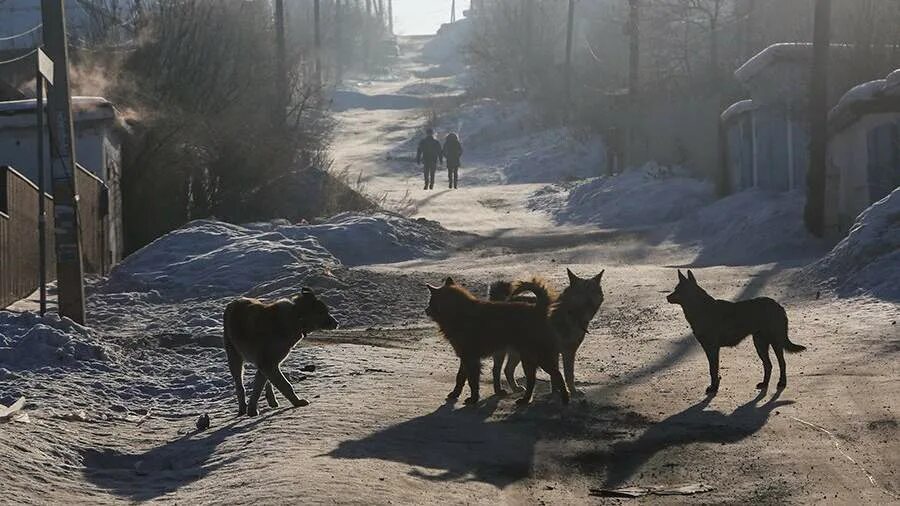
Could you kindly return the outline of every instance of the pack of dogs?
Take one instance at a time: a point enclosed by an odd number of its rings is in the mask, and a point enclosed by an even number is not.
[[[529,404],[533,398],[538,367],[550,376],[552,393],[565,405],[576,392],[575,371],[576,355],[604,301],[602,281],[605,270],[590,278],[582,278],[567,268],[568,285],[559,295],[542,279],[516,281],[500,280],[491,284],[486,298],[480,298],[448,276],[440,286],[426,285],[431,295],[424,313],[436,323],[442,336],[450,345],[459,361],[455,384],[446,399],[457,400],[468,383],[469,395],[463,403],[474,406],[480,399],[481,360],[493,358],[492,374],[494,395],[510,395],[502,386],[502,374],[511,393],[523,392],[516,404]],[[243,297],[228,304],[224,314],[224,344],[237,398],[239,415],[257,416],[259,398],[264,393],[269,407],[278,407],[275,388],[296,407],[309,405],[306,400],[299,398],[280,368],[293,348],[309,332],[337,329],[338,322],[311,288],[304,288],[295,297],[268,303]],[[680,306],[709,363],[710,384],[706,394],[715,394],[719,387],[719,352],[722,347],[734,347],[750,335],[763,366],[763,380],[755,386],[763,391],[768,388],[772,370],[769,348],[774,351],[779,367],[778,390],[785,388],[787,380],[784,353],[802,352],[805,347],[792,343],[788,336],[788,319],[785,309],[773,299],[764,297],[732,302],[714,298],[700,287],[691,269],[684,275],[679,269],[677,286],[667,297],[668,302]],[[257,367],[251,395],[247,400],[243,380],[244,366],[248,361]],[[520,363],[525,374],[525,388],[516,383],[515,372]]]

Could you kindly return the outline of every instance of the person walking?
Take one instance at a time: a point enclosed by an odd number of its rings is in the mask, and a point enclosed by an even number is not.
[[[426,137],[419,142],[416,160],[417,164],[423,164],[425,184],[424,189],[433,189],[436,170],[438,163],[443,161],[443,150],[440,142],[434,136],[434,130],[431,128],[426,128]]]
[[[460,166],[460,161],[463,151],[461,143],[457,134],[451,131],[446,137],[443,148],[443,155],[445,160],[448,173],[449,188],[454,189],[458,188],[458,173]]]

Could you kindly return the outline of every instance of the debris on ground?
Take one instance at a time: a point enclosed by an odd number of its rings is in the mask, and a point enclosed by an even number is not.
[[[649,495],[658,495],[662,496],[677,495],[691,495],[713,491],[714,487],[700,483],[695,483],[673,486],[650,486],[644,487],[636,486],[613,489],[590,489],[590,496],[607,497],[630,498],[637,498]]]
[[[30,422],[30,418],[28,414],[22,411],[25,403],[25,397],[21,397],[8,407],[0,403],[0,422],[7,422],[28,423]]]

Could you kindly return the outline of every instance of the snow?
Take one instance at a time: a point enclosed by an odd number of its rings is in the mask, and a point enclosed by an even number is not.
[[[778,192],[756,189],[752,189],[728,196],[701,208],[686,216],[665,233],[668,241],[696,249],[697,255],[692,263],[696,265],[750,265],[810,258],[822,251],[822,244],[805,230],[803,222],[804,193],[799,191],[789,192]]]
[[[676,221],[713,200],[713,188],[710,183],[689,176],[683,169],[666,167],[651,162],[638,169],[629,170],[619,175],[589,179],[573,186],[552,186],[536,192],[530,199],[529,205],[531,209],[550,213],[558,223],[591,224],[606,228],[625,228],[649,226]]]
[[[44,318],[31,313],[14,313],[3,311],[0,315],[0,379],[8,375],[11,370],[31,370],[51,367],[77,368],[93,363],[115,362],[117,353],[115,347],[102,343],[90,330],[56,314],[49,314]]]
[[[805,274],[823,280],[841,296],[869,296],[889,300],[900,300],[900,187],[889,195],[874,204],[860,214],[847,237],[837,244],[829,254],[806,269]]]
[[[171,299],[245,293],[280,279],[293,277],[302,279],[317,274],[326,274],[339,265],[359,265],[397,262],[419,257],[439,255],[447,246],[450,234],[435,223],[424,220],[412,220],[388,213],[361,214],[357,213],[342,213],[317,225],[293,225],[281,221],[245,225],[241,226],[213,220],[196,220],[158,239],[127,258],[114,269],[107,283],[102,288],[103,293],[144,292],[145,297]]]
[[[387,213],[378,213],[370,215],[363,215],[356,213],[342,213],[331,218],[322,224],[298,227],[304,233],[313,237],[345,265],[350,266],[399,262],[421,257],[440,256],[446,249],[450,238],[448,232],[436,222],[423,219],[412,220],[401,216]]]
[[[481,185],[486,184],[550,183],[594,176],[602,172],[605,161],[605,150],[601,137],[593,135],[576,136],[570,129],[563,127],[546,127],[525,101],[503,102],[491,99],[481,99],[464,104],[453,110],[439,114],[436,130],[440,140],[450,131],[458,133],[465,149],[461,175],[469,182]],[[392,150],[391,158],[410,159],[414,154],[422,132],[414,131],[411,136]]]
[[[748,99],[734,103],[730,106],[721,114],[720,118],[722,122],[726,123],[740,115],[753,110],[756,108],[753,100]]]
[[[127,258],[113,270],[103,291],[147,292],[154,290],[167,298],[183,298],[245,292],[257,285],[291,274],[307,274],[313,270],[321,270],[340,263],[312,237],[289,225],[251,228],[210,220],[197,220],[156,240]]]
[[[849,113],[850,109],[857,104],[875,99],[883,90],[887,82],[884,78],[857,85],[843,95],[836,106],[831,110],[830,115],[833,118],[843,114]]]
[[[777,61],[782,59],[803,60],[811,58],[812,54],[812,44],[808,43],[777,43],[767,47],[752,57],[734,72],[737,79],[744,82],[748,81],[764,69]]]
[[[442,25],[436,36],[424,44],[422,51],[423,60],[438,67],[441,71],[450,74],[459,74],[465,70],[465,50],[472,32],[472,20],[465,18],[456,22]]]

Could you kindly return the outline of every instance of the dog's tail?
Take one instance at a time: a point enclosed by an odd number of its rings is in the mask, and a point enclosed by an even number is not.
[[[806,350],[806,347],[801,345],[796,344],[790,341],[788,330],[788,320],[785,312],[783,334],[784,338],[783,349],[789,353],[798,353]]]
[[[536,298],[536,307],[545,312],[549,311],[556,298],[554,291],[548,286],[546,282],[538,278],[534,278],[529,281],[521,281],[516,283],[513,288],[510,298],[525,292],[532,292]]]
[[[512,297],[513,285],[508,281],[504,281],[496,281],[490,284],[488,292],[488,300],[493,301],[507,301]]]
[[[785,338],[784,348],[786,352],[793,353],[798,353],[806,350],[806,346],[799,345],[791,342],[789,338]]]

